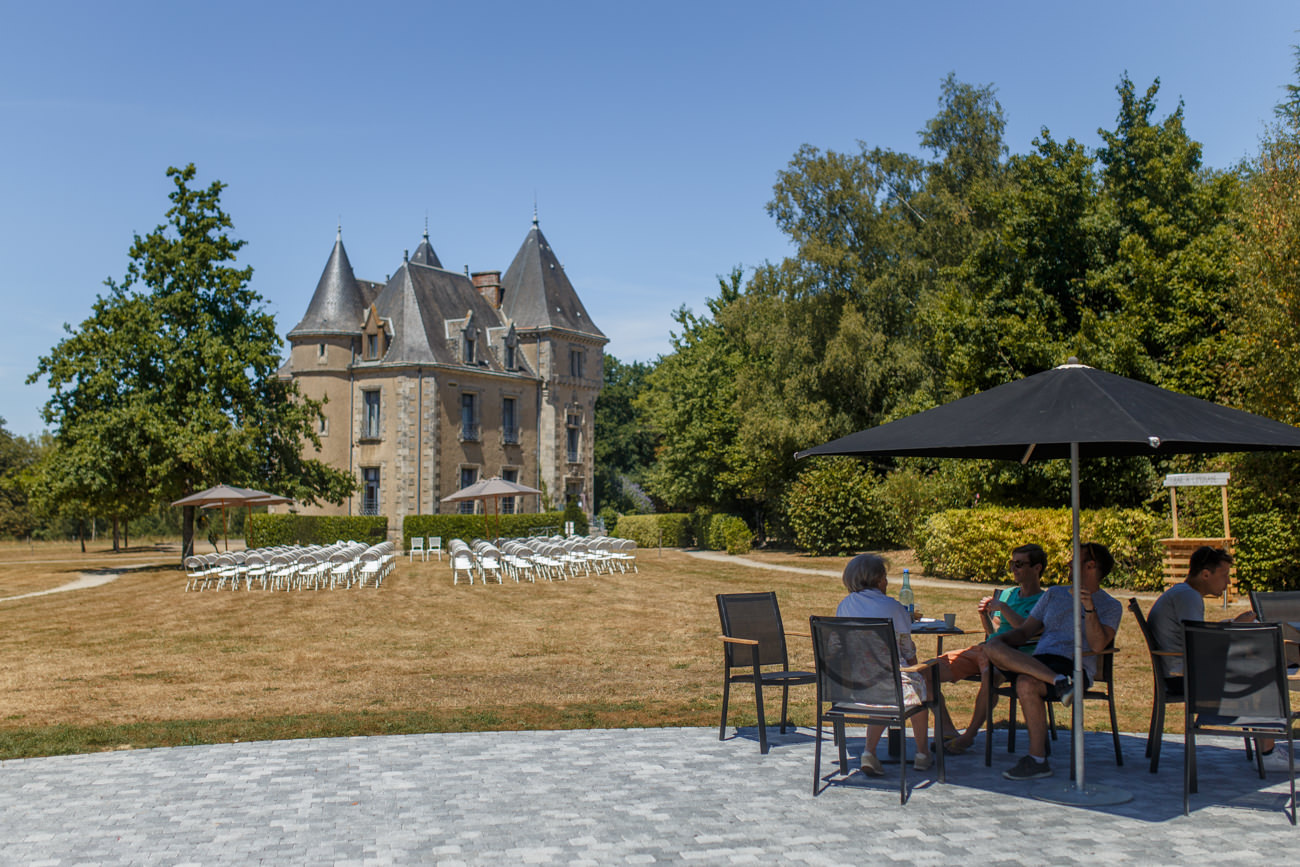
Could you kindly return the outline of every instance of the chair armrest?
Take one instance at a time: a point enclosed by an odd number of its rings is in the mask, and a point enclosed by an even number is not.
[[[1184,655],[1180,652],[1170,651],[1151,651],[1151,654],[1155,656],[1176,657],[1181,657]]]
[[[790,632],[788,631],[784,633],[787,637],[792,637],[807,638],[811,639],[811,633],[803,632]]]
[[[729,643],[752,646],[756,646],[760,643],[755,640],[724,636],[719,636],[724,643]]]
[[[903,672],[921,672],[926,671],[933,667],[938,660],[936,659],[931,659],[924,662],[919,663],[915,665],[901,666],[899,670]]]

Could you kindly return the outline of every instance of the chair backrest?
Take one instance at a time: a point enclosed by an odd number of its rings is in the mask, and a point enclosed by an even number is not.
[[[1186,693],[1189,713],[1193,714],[1197,726],[1230,725],[1283,721],[1289,717],[1289,699],[1284,658],[1282,629],[1279,624],[1217,623],[1184,621]]]
[[[1128,606],[1136,621],[1147,645],[1153,670],[1157,679],[1163,679],[1167,674],[1166,666],[1163,658],[1157,655],[1158,648],[1153,634],[1136,598],[1130,598]]]
[[[1251,591],[1251,605],[1260,621],[1272,623],[1289,622],[1300,622],[1300,591],[1277,591],[1273,592]]]
[[[759,665],[787,665],[788,655],[777,598],[775,592],[718,594],[716,598],[724,636],[759,641]],[[749,665],[752,659],[750,649],[724,642],[727,664],[732,667]]]
[[[432,536],[428,538],[427,548],[432,551],[437,550],[441,550],[442,546],[442,538],[439,536]]]
[[[904,703],[897,640],[892,618],[847,618],[812,616],[810,620],[819,703],[864,705],[902,710]]]

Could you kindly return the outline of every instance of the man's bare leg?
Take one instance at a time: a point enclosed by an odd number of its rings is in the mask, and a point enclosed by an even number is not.
[[[993,640],[984,644],[985,652],[991,664],[1004,671],[1026,675],[1046,685],[1054,684],[1058,676],[1056,672],[1030,654],[1024,653],[997,640]]]
[[[1047,684],[1031,677],[1020,677],[1016,682],[1018,698],[1020,702],[1025,723],[1029,736],[1029,755],[1040,761],[1044,761],[1046,754],[1047,724],[1046,702]]]

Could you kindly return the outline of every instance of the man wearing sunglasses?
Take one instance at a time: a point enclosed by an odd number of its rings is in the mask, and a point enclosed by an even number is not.
[[[1046,565],[1046,553],[1038,544],[1027,544],[1014,549],[1007,565],[1017,586],[981,598],[978,609],[986,634],[990,636],[1003,634],[1021,625],[1042,595],[1041,578]],[[982,643],[939,656],[940,679],[948,683],[976,676],[989,667]],[[971,746],[986,717],[986,707],[991,692],[986,681],[981,683],[970,724],[966,731],[945,741],[944,748],[949,754],[960,754]],[[945,731],[955,730],[944,706]],[[1033,653],[1033,642],[1020,646],[1020,652]],[[995,693],[990,700],[997,702]]]
[[[985,651],[991,663],[1000,669],[1016,674],[1017,697],[1021,705],[1029,738],[1029,753],[1002,775],[1010,780],[1026,780],[1050,776],[1052,771],[1045,757],[1047,730],[1046,700],[1059,700],[1068,705],[1076,687],[1087,689],[1096,671],[1096,656],[1083,656],[1085,684],[1072,683],[1074,664],[1074,624],[1073,591],[1071,586],[1055,586],[1044,593],[1021,625],[986,642]],[[1079,595],[1085,649],[1097,653],[1106,650],[1112,642],[1122,615],[1122,604],[1101,589],[1101,582],[1114,566],[1114,559],[1106,547],[1095,542],[1081,545],[1081,576]],[[1019,652],[1018,647],[1037,637],[1037,645],[1032,655]]]

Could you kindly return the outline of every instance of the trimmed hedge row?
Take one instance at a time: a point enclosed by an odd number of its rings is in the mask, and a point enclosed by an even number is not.
[[[684,547],[695,546],[712,550],[725,550],[730,554],[742,554],[751,551],[753,534],[743,519],[737,516],[700,510],[693,514],[681,513],[669,513],[649,515],[624,515],[618,518],[614,535],[619,538],[632,539],[640,548],[654,548],[661,544],[667,547]]]
[[[295,544],[306,545],[310,544],[327,545],[341,539],[375,544],[386,540],[388,521],[385,516],[319,516],[288,514],[252,514],[247,521],[245,539],[248,548]]]
[[[649,515],[623,515],[618,521],[616,532],[618,538],[632,539],[641,548],[654,548],[661,544],[668,547],[688,547],[693,544],[694,536],[692,525],[693,515],[685,513],[665,513]]]
[[[409,550],[411,537],[441,537],[444,541],[444,549],[451,538],[459,538],[466,541],[483,537],[486,532],[484,514],[433,514],[429,515],[409,515],[404,518],[402,532],[403,551]],[[499,522],[501,537],[513,537],[534,535],[542,531],[550,534],[562,531],[564,520],[563,512],[552,512],[500,515]],[[486,527],[496,530],[498,516],[488,515]]]
[[[1044,574],[1044,585],[1069,583],[1066,566],[1071,556],[1071,512],[1067,509],[1018,509],[984,507],[935,513],[926,522],[918,540],[917,554],[928,575],[984,583],[1009,583],[1005,564],[1013,547],[1033,542],[1044,547],[1049,561]],[[1105,509],[1085,511],[1081,516],[1082,541],[1095,541],[1107,546],[1117,562],[1105,586],[1139,590],[1158,590],[1164,588],[1162,569],[1163,547],[1159,541],[1165,522],[1145,512],[1132,509]]]

